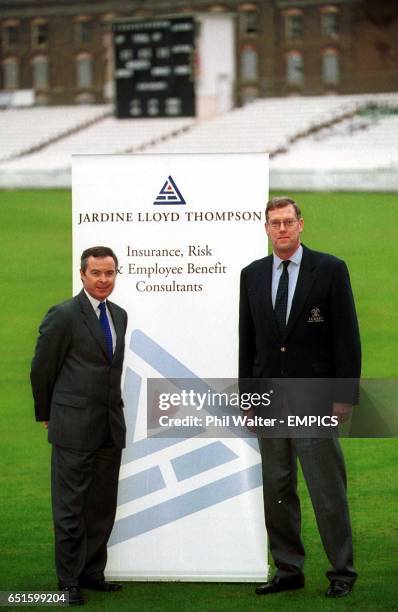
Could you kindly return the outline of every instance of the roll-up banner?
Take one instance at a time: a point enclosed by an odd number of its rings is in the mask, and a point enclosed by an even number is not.
[[[208,389],[208,379],[236,379],[238,372],[238,315],[240,270],[250,262],[267,254],[264,210],[268,195],[268,158],[265,154],[73,156],[73,289],[76,294],[80,289],[79,265],[81,251],[91,246],[103,245],[111,247],[119,257],[119,272],[115,290],[110,299],[126,309],[129,317],[123,385],[127,431],[127,446],[123,453],[119,484],[117,516],[109,544],[107,575],[118,579],[135,580],[244,581],[264,580],[267,573],[267,546],[262,503],[261,463],[256,437],[210,438],[196,428],[191,436],[147,436],[147,416],[153,407],[147,404],[147,379],[157,379],[193,379],[201,389]]]

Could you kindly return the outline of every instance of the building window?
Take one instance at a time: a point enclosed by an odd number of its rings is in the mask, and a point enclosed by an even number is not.
[[[49,84],[49,69],[48,58],[45,56],[39,56],[32,59],[33,77],[33,88],[36,90],[44,90],[48,88]]]
[[[6,49],[14,48],[18,46],[19,42],[19,28],[17,22],[11,22],[3,24],[2,33],[3,47]]]
[[[42,48],[47,46],[48,42],[48,22],[41,20],[35,20],[32,25],[32,43],[33,47],[37,48],[38,47]]]
[[[332,6],[321,8],[321,27],[323,35],[329,37],[335,37],[339,35],[338,9]]]
[[[6,91],[10,91],[15,90],[19,88],[19,62],[17,58],[8,58],[3,61],[3,87]]]
[[[256,49],[252,46],[247,45],[242,48],[240,59],[240,73],[242,80],[256,80],[258,77],[258,57]]]
[[[242,35],[257,34],[258,30],[258,15],[256,11],[245,11],[240,13],[240,31]]]
[[[92,34],[92,23],[90,19],[86,18],[79,18],[75,24],[75,39],[77,44],[79,45],[83,44],[87,44],[91,42]]]
[[[80,54],[76,59],[77,88],[89,88],[92,86],[93,76],[93,63],[92,56],[88,54]]]
[[[323,53],[322,63],[323,81],[326,85],[334,85],[338,84],[340,79],[339,58],[339,54],[337,50],[333,49],[326,49]]]
[[[293,9],[284,13],[285,27],[285,36],[289,39],[293,39],[302,38],[303,34],[302,13],[299,9]]]
[[[297,86],[302,86],[304,78],[304,73],[303,58],[301,52],[293,51],[288,53],[286,57],[286,79],[288,85]]]

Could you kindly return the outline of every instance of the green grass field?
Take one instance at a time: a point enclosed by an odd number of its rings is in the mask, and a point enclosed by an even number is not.
[[[49,485],[49,447],[41,424],[35,423],[28,374],[39,322],[49,306],[69,297],[71,293],[71,197],[68,191],[17,191],[0,193],[0,216],[3,250],[1,309],[3,324],[1,328],[1,428],[0,449],[2,461],[0,511],[0,590],[54,590],[56,583],[53,562],[53,542]],[[349,476],[349,491],[357,564],[360,578],[351,596],[341,601],[327,601],[323,595],[327,583],[324,574],[328,567],[315,525],[312,509],[302,479],[300,484],[303,507],[303,535],[307,551],[306,574],[308,578],[306,589],[298,593],[284,593],[267,598],[256,598],[251,584],[126,583],[123,592],[112,595],[91,593],[87,595],[87,607],[92,610],[207,611],[230,610],[248,611],[257,609],[311,611],[355,608],[362,611],[395,609],[397,599],[396,583],[398,538],[397,523],[397,441],[393,439],[348,439],[343,441]],[[362,335],[364,377],[398,378],[396,349],[398,342],[398,295],[396,265],[396,229],[398,225],[398,198],[395,194],[325,193],[291,193],[301,205],[306,224],[302,242],[313,248],[332,253],[348,261]]]

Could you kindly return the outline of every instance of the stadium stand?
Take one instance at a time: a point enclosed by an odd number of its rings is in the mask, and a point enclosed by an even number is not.
[[[369,169],[396,165],[398,171],[398,149],[397,145],[398,123],[398,115],[380,117],[372,119],[356,117],[356,121],[347,121],[331,127],[300,141],[283,155],[276,157],[273,162],[273,168],[303,168],[310,169],[315,167],[320,168],[352,168]]]
[[[105,117],[103,120],[76,133],[68,135],[33,155],[28,159],[21,161],[21,167],[28,168],[60,168],[69,167],[71,163],[71,155],[76,154],[106,154],[129,153],[138,152],[150,146],[154,141],[172,137],[190,127],[193,123],[193,119],[147,120],[118,120],[112,117]]]
[[[110,114],[110,106],[99,106],[38,107],[26,109],[10,109],[0,112],[0,126],[1,140],[0,161],[16,158],[28,154],[45,147],[57,140],[64,137],[73,132],[81,130],[106,116]]]
[[[35,104],[35,95],[34,90],[30,89],[21,89],[13,91],[8,91],[0,90],[0,109],[4,110],[7,109],[14,108],[33,107]]]
[[[63,116],[61,109],[35,109],[0,113],[0,121],[5,114],[17,125],[22,125],[17,115],[26,113],[24,119],[29,125],[35,122],[29,113],[42,113],[44,136],[37,124],[28,129],[25,144],[22,135],[17,146],[13,141],[13,159],[0,161],[0,186],[7,187],[33,186],[70,186],[71,155],[75,154],[106,153],[162,153],[269,152],[271,159],[270,185],[274,188],[328,189],[351,188],[363,185],[368,189],[396,190],[398,186],[398,94],[371,94],[365,95],[280,98],[261,99],[225,115],[208,121],[199,122],[192,119],[148,119],[118,120],[110,116],[110,107],[68,107]],[[87,112],[86,125],[83,117],[72,120],[72,110]],[[8,147],[8,159],[12,148],[11,143]]]
[[[384,94],[376,96],[344,96],[279,98],[258,100],[245,107],[231,112],[223,117],[201,124],[175,140],[160,143],[146,150],[159,153],[174,152],[257,152],[269,152],[271,157],[286,152],[296,142],[345,121],[354,119],[362,110],[374,105],[389,108],[398,107],[398,95]]]

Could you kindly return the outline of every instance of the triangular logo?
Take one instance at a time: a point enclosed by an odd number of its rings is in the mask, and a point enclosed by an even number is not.
[[[186,203],[181,193],[171,175],[169,175],[158,195],[153,203],[155,205],[185,205]]]
[[[135,439],[140,400],[148,366],[157,372],[160,377],[169,379],[175,382],[189,380],[196,390],[205,393],[209,390],[208,382],[198,376],[176,357],[167,351],[162,345],[137,328],[131,334],[129,348],[141,362],[145,369],[141,372],[127,367],[122,395],[130,409],[126,412],[127,427],[130,434],[129,442],[123,452],[122,465],[134,464],[134,470],[127,471],[119,483],[118,494],[118,506],[123,507],[122,516],[116,520],[109,545],[115,545],[180,520],[186,517],[262,486],[261,459],[256,435],[241,438],[254,452],[253,462],[248,468],[234,462],[238,457],[236,446],[230,444],[230,439],[210,440],[195,437],[199,434],[196,427],[192,433],[192,437],[183,437],[177,432],[174,438],[170,429],[165,437],[148,437]],[[222,475],[216,470],[223,466],[230,466]],[[164,475],[172,473],[175,477],[165,480]],[[188,448],[185,443],[188,439],[192,441]],[[200,473],[202,480],[196,480]]]

